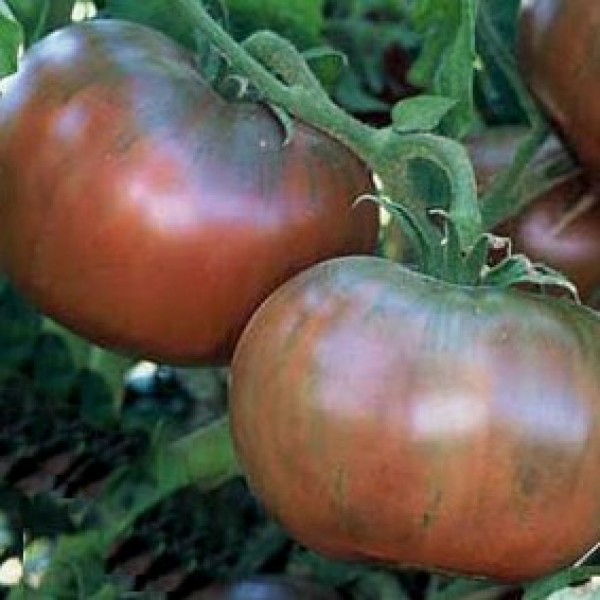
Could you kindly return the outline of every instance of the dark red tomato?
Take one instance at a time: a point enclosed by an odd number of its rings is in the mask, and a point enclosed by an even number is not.
[[[597,191],[582,175],[556,185],[531,203],[524,211],[499,227],[495,233],[510,236],[514,242],[513,251],[523,253],[533,260],[541,262],[562,272],[576,285],[583,301],[590,302],[600,284],[600,198]],[[466,145],[473,162],[480,193],[487,191],[497,174],[510,166],[519,144],[526,133],[526,129],[517,127],[500,127],[490,129],[468,139]],[[564,151],[556,137],[550,137],[533,160],[531,168],[535,169]]]
[[[231,416],[235,443],[250,484],[270,512],[303,544],[334,558],[423,568],[508,581],[529,580],[573,563],[600,540],[600,316],[572,302],[501,289],[461,287],[422,276],[388,260],[372,257],[347,257],[323,262],[287,282],[257,310],[240,340],[232,365]]]
[[[339,596],[334,592],[309,581],[287,576],[257,576],[231,583],[214,584],[192,597],[196,600],[339,600]]]
[[[508,235],[514,242],[513,251],[523,253],[532,260],[541,262],[562,272],[575,284],[582,299],[587,302],[592,300],[595,291],[600,290],[600,197],[597,191],[591,189],[588,182],[580,176],[556,186],[536,200],[522,213],[501,226],[499,233]]]
[[[600,111],[597,106],[596,100],[600,94],[600,62],[598,58],[597,41],[600,34],[600,3],[588,0],[523,0],[521,6],[519,40],[519,56],[523,75],[530,85],[533,91],[572,145],[583,162],[595,170],[600,169]]]
[[[338,142],[298,122],[292,140],[286,145],[281,124],[265,106],[226,102],[196,72],[188,56],[162,34],[135,24],[115,21],[95,21],[68,27],[40,41],[26,57],[17,78],[0,105],[0,199],[1,247],[4,267],[15,283],[40,309],[98,344],[168,362],[226,362],[250,314],[269,293],[294,273],[324,258],[351,253],[368,253],[375,248],[378,226],[377,209],[368,202],[351,209],[354,198],[370,189],[370,177],[365,166]]]

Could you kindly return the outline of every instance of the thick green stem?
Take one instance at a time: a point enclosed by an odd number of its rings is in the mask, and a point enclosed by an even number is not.
[[[282,107],[298,118],[326,131],[360,155],[365,154],[365,149],[370,147],[373,129],[357,121],[337,106],[327,97],[321,94],[316,94],[313,86],[306,86],[299,84],[290,86],[281,81],[226,33],[210,16],[197,0],[179,0],[194,23],[213,44],[226,56],[232,70],[242,73],[264,94],[267,100]],[[255,47],[254,54],[259,53],[260,49]],[[265,48],[264,55],[270,51]]]
[[[287,69],[281,59],[285,53],[278,53],[276,69],[286,81],[282,81],[266,69],[256,56],[267,57],[273,53],[272,36],[257,36],[252,41],[252,56],[230,37],[208,14],[197,0],[178,0],[191,20],[227,59],[232,69],[247,76],[268,101],[281,107],[297,118],[310,124],[337,139],[368,164],[381,179],[385,191],[393,201],[400,203],[411,211],[414,220],[425,233],[426,243],[431,246],[439,245],[439,239],[427,217],[425,202],[412,192],[407,166],[408,162],[417,158],[432,160],[446,173],[452,189],[452,198],[449,215],[455,222],[461,243],[465,250],[472,246],[481,232],[481,223],[472,168],[459,144],[434,135],[402,135],[390,129],[377,130],[358,121],[339,107],[324,94],[315,92],[315,83],[311,78],[294,81],[293,70]],[[286,51],[291,55],[295,52],[290,44]],[[285,50],[280,42],[275,51]],[[292,63],[296,64],[297,57],[292,55]],[[429,253],[435,255],[435,248]],[[264,42],[266,47],[259,47]]]

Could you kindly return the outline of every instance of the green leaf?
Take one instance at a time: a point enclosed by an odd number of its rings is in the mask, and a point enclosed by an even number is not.
[[[190,50],[198,50],[198,37],[202,35],[198,33],[183,10],[174,10],[172,3],[161,0],[145,0],[141,2],[137,0],[106,0],[105,6],[101,12],[101,16],[111,18],[127,20],[147,26],[162,32]],[[223,3],[219,0],[213,0],[202,2],[198,0],[199,4],[203,2],[213,18],[222,23],[227,21]]]
[[[25,47],[27,48],[45,35],[54,30],[64,26],[70,22],[75,0],[6,0],[16,19],[21,25],[23,29]]]
[[[340,104],[347,110],[351,112],[362,113],[385,111],[389,110],[388,104],[378,98],[363,88],[362,83],[358,75],[353,69],[344,73],[336,89],[336,100]]]
[[[99,427],[106,427],[115,422],[117,416],[112,391],[107,382],[100,373],[86,368],[81,371],[78,375],[78,380],[76,383],[76,391],[81,404],[81,415],[84,421]]]
[[[0,295],[0,363],[5,366],[15,367],[22,363],[29,358],[33,351],[37,336],[42,326],[42,319],[35,309],[21,298],[12,286],[8,285],[4,279]]]
[[[222,23],[226,23],[226,27],[237,40],[243,39],[257,30],[270,29],[288,38],[302,48],[314,47],[320,43],[320,34],[323,22],[322,11],[323,0],[289,0],[285,3],[280,0],[203,0],[196,0],[205,5],[212,16]],[[172,3],[163,0],[106,0],[101,16],[123,19],[143,24],[163,32],[191,50],[196,50],[198,33],[183,10],[174,10]]]
[[[426,132],[431,131],[437,128],[441,121],[458,102],[456,99],[440,96],[422,94],[418,96],[400,101],[392,108],[392,120],[393,128],[400,132]]]
[[[571,590],[571,596],[557,595],[551,593],[569,587],[570,586],[583,583],[590,579],[591,577],[600,575],[600,566],[590,566],[588,567],[578,567],[563,570],[552,576],[532,583],[526,586],[523,600],[549,600],[549,596],[553,600],[566,600],[569,598],[578,598],[591,600],[595,600],[599,595],[598,590],[587,596],[581,594],[581,589],[574,595],[575,590]]]
[[[19,49],[24,41],[23,29],[15,17],[10,7],[4,0],[0,0],[0,78],[9,75],[17,70]]]
[[[566,290],[573,298],[578,299],[577,288],[563,274],[541,263],[533,263],[525,256],[517,253],[505,259],[497,265],[484,272],[483,280],[485,284],[500,287],[508,287],[524,283],[532,284],[543,287],[547,286],[556,287]]]
[[[305,49],[319,45],[321,41],[321,33],[324,25],[323,14],[324,0],[288,0],[284,2],[280,0],[225,0],[226,4],[229,9],[231,31],[236,39],[244,39],[254,32],[263,29],[270,29],[287,38],[300,48]]]
[[[325,89],[331,92],[338,82],[343,72],[347,66],[347,60],[345,55],[337,50],[325,47],[317,47],[302,52],[304,58]]]
[[[516,36],[518,11],[520,6],[520,0],[480,0],[481,4],[478,16],[477,39],[477,51],[482,63],[475,76],[475,85],[478,95],[480,108],[484,109],[488,120],[501,123],[509,123],[526,122],[526,116],[517,94],[503,70],[501,59],[485,28],[482,24],[485,19],[491,19],[492,25],[510,53],[514,55]]]
[[[65,401],[70,395],[77,378],[78,370],[73,357],[67,344],[60,335],[49,333],[44,333],[37,338],[33,363],[33,376],[35,389],[49,399],[59,401]]]
[[[429,93],[455,99],[458,103],[443,121],[443,132],[452,137],[461,138],[469,132],[475,116],[473,93],[474,70],[476,62],[475,39],[476,19],[478,0],[455,0],[451,2],[442,2],[438,0],[417,0],[413,6],[412,15],[414,26],[423,35],[423,47],[410,72],[410,78],[413,83],[426,89]]]

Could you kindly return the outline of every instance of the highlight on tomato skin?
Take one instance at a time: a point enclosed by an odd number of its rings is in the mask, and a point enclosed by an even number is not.
[[[159,32],[132,23],[97,20],[73,25],[45,38],[30,50],[0,106],[0,169],[3,174],[0,209],[3,232],[0,250],[3,266],[13,282],[39,309],[94,342],[121,351],[168,363],[228,363],[239,335],[256,306],[285,279],[320,260],[338,255],[374,252],[377,243],[378,209],[370,202],[351,207],[355,198],[373,189],[368,168],[337,141],[302,123],[295,123],[292,141],[284,145],[283,126],[264,105],[226,102],[198,74],[186,53]]]
[[[272,516],[281,522],[299,542],[330,557],[515,582],[533,580],[573,564],[600,540],[600,499],[596,491],[600,473],[600,316],[591,310],[568,301],[501,289],[462,287],[434,280],[380,258],[348,257],[323,262],[287,282],[260,307],[245,329],[233,359],[230,404],[232,428],[239,457],[251,486]]]

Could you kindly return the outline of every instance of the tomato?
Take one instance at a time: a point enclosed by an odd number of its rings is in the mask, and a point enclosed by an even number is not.
[[[513,252],[523,253],[532,260],[543,263],[565,274],[577,287],[582,299],[591,303],[596,290],[600,288],[600,199],[596,188],[582,175],[557,184],[534,200],[520,213],[497,228],[496,234],[511,237],[513,244]],[[487,130],[466,140],[466,146],[472,159],[480,192],[486,192],[496,175],[510,166],[520,142],[526,133],[526,129],[517,127],[500,127]],[[534,158],[532,165],[534,169],[562,152],[558,139],[552,135]]]
[[[600,93],[600,62],[597,57],[597,39],[600,34],[600,4],[586,0],[528,0],[521,3],[519,35],[519,56],[522,74],[535,94],[576,151],[583,163],[595,170],[600,168],[600,112],[594,102]]]
[[[327,261],[305,271],[277,290],[255,313],[240,340],[232,364],[231,413],[233,438],[249,483],[269,512],[300,542],[333,558],[366,561],[510,581],[529,580],[573,563],[600,540],[600,368],[600,316],[572,302],[505,289],[463,287],[428,278],[382,257],[346,257]]]
[[[99,20],[70,26],[49,36],[33,47],[0,106],[0,196],[1,250],[3,266],[18,288],[46,313],[96,343],[166,362],[227,362],[242,328],[258,304],[276,287],[298,271],[322,259],[343,254],[368,253],[375,249],[378,226],[378,209],[367,202],[351,209],[353,199],[372,188],[367,167],[335,140],[297,121],[291,140],[286,144],[282,125],[265,105],[227,102],[215,93],[193,67],[192,58],[162,34],[132,23]]]
[[[536,200],[519,215],[505,223],[499,230],[500,234],[508,235],[513,241],[513,251],[523,253],[532,260],[541,262],[565,274],[576,286],[583,302],[592,302],[596,291],[600,289],[600,197],[596,189],[591,189],[588,182],[581,176],[564,182],[556,186]]]
[[[340,597],[334,592],[309,581],[287,576],[272,576],[260,575],[229,583],[214,584],[202,591],[197,595],[198,600],[335,600]]]

